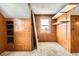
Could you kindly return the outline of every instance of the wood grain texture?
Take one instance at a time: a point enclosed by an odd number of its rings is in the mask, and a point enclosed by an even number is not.
[[[70,30],[71,26],[70,27],[70,22],[66,23],[62,23],[58,25],[57,26],[57,42],[61,45],[67,50],[70,52],[71,50],[71,40],[70,36],[71,34]],[[57,19],[57,21],[66,21],[66,20],[70,21],[71,20],[70,17],[70,13],[66,13],[64,14]]]
[[[54,21],[55,23],[55,20],[50,19],[53,17],[50,15],[51,16],[47,15],[35,15],[36,23],[37,32],[38,36],[40,42],[52,42],[56,41],[56,27],[51,25]],[[50,33],[42,32],[41,33],[40,26],[40,22],[41,18],[44,19],[42,18],[50,20],[50,26],[49,24],[50,29],[50,31],[49,29]]]
[[[0,14],[0,53],[4,52],[6,50],[7,46],[7,41],[6,40],[7,38],[6,34],[7,36],[6,29],[6,25],[4,17]]]
[[[16,20],[20,20],[25,22],[19,25],[17,23],[16,24],[14,20],[14,24],[14,49],[18,51],[28,51],[32,50],[32,47],[31,42],[32,44],[31,39],[31,19],[29,18],[30,19],[27,18],[25,19],[18,19]],[[17,28],[15,27],[16,25],[18,29],[20,26],[20,28],[24,28],[24,30],[15,29]]]
[[[72,22],[71,20],[71,37],[72,35],[71,44],[71,52],[78,53],[79,53],[79,15],[72,15],[71,18]]]

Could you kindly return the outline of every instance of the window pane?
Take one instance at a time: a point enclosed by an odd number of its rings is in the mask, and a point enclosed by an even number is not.
[[[42,32],[47,32],[49,31],[44,29],[42,30],[40,31]]]
[[[49,25],[49,20],[47,19],[41,19],[41,25]]]
[[[47,26],[42,26],[41,29],[49,29],[49,27]]]
[[[49,30],[49,20],[47,19],[41,19],[41,31],[44,32],[48,32]]]

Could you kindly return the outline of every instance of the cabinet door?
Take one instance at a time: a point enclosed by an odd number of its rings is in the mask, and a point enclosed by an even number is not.
[[[17,22],[15,20],[14,23],[14,49],[17,50],[23,51],[26,50],[31,50],[31,21],[26,19],[27,20],[18,20],[17,18]],[[20,22],[20,23],[16,23],[18,22]]]

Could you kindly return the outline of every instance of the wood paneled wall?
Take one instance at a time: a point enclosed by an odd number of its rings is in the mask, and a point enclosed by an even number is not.
[[[70,27],[71,29],[70,22],[67,23],[62,23],[57,25],[57,42],[69,51],[71,51],[71,39],[70,34],[71,36]],[[57,21],[66,21],[66,20],[70,21],[70,13],[66,13],[64,14],[57,19]]]
[[[13,18],[5,18],[6,21],[13,21],[14,22],[13,27],[14,25],[14,40],[13,38],[14,42],[15,43],[9,44],[7,42],[7,49],[5,50],[12,51],[28,51],[32,50],[32,43],[31,39],[32,41],[31,37],[32,39],[31,34],[31,30],[32,32],[31,27],[31,18],[17,18],[16,20]],[[17,20],[22,20],[20,22]]]
[[[50,15],[35,15],[36,23],[37,32],[38,36],[40,42],[51,42],[56,41],[56,27],[51,25],[53,24],[52,23],[56,21],[51,19],[53,17]],[[41,33],[40,26],[40,22],[41,18],[47,19],[50,20],[50,24],[51,30],[50,28],[50,33],[42,32]]]
[[[70,14],[73,12],[69,11],[68,13],[65,13],[56,20],[58,21],[62,21],[63,19],[63,21],[67,20],[70,22],[66,23],[62,23],[58,25],[57,26],[57,42],[65,48],[66,48],[66,50],[70,51],[68,52],[76,53],[74,52],[78,53],[79,51],[79,15],[74,15]]]
[[[32,46],[31,43],[32,45],[31,38],[31,18],[27,18],[25,19],[17,19],[15,20],[14,18],[14,49],[18,51],[28,51],[32,50]],[[18,20],[19,20],[19,21],[18,22]]]
[[[4,17],[0,14],[0,53],[4,52],[6,50],[7,46],[7,41],[6,40],[7,38],[6,34],[7,36],[6,29],[6,25]]]

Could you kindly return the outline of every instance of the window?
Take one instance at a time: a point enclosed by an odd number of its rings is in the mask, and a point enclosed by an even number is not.
[[[47,19],[41,19],[41,32],[49,32],[49,20]]]

